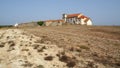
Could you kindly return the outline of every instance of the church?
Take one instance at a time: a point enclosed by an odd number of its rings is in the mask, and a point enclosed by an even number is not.
[[[92,22],[90,18],[80,13],[75,13],[77,14],[63,14],[63,19],[65,23],[77,24],[84,25],[92,25]]]

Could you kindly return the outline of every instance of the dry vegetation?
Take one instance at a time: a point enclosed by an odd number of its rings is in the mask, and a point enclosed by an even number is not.
[[[119,68],[120,66],[120,27],[118,26],[87,26],[71,25],[67,25],[69,26],[64,26],[48,27],[43,27],[28,29],[23,29],[39,37],[42,37],[42,41],[37,40],[39,41],[36,42],[51,44],[55,44],[61,48],[64,48],[64,52],[69,54],[75,57],[76,59],[74,61],[78,63],[79,57],[83,57],[89,59],[93,59],[95,63],[96,62],[101,63],[106,66],[109,66],[106,68],[112,67]],[[76,67],[79,67],[79,65],[77,66],[76,64]],[[93,68],[92,66],[91,68]]]
[[[48,49],[48,52],[51,45],[53,45],[52,47],[54,48],[55,53],[54,55],[50,55],[47,53],[45,53],[45,57],[43,58],[46,62],[50,62],[54,61],[54,63],[56,58],[60,59],[56,61],[60,61],[61,62],[66,64],[64,65],[67,65],[62,67],[65,68],[103,68],[120,68],[120,27],[118,26],[89,26],[71,25],[64,25],[62,26],[46,27],[42,27],[26,28],[28,27],[16,28],[27,32],[28,33],[22,34],[29,36],[29,34],[34,34],[34,35],[39,38],[33,43],[37,43],[38,44],[33,44],[30,42],[34,37],[35,36],[30,36],[29,40],[29,44],[33,47],[32,51],[35,56],[34,51],[34,50],[40,54],[41,54],[46,50]],[[30,62],[26,61],[22,66],[27,67],[35,67],[33,66],[35,65]],[[21,51],[26,52],[28,52],[28,55],[31,55],[30,49],[23,48]],[[13,47],[15,46],[14,42],[10,42],[10,51],[15,49]],[[44,65],[40,64],[41,65],[37,65],[36,68],[44,68]],[[60,68],[58,65],[54,64],[53,63],[54,68]],[[1,43],[0,46],[0,48],[3,48],[5,43]],[[58,48],[63,49],[63,50],[59,52]],[[27,44],[25,45],[19,45],[23,47],[28,45]],[[45,45],[43,47],[43,44],[47,44]],[[0,37],[1,38],[2,38],[2,34]],[[55,45],[57,46],[53,47],[53,46]],[[4,30],[6,30],[5,28]],[[48,46],[49,48],[47,48]],[[58,54],[57,52],[58,50]],[[49,46],[50,44],[50,47]]]

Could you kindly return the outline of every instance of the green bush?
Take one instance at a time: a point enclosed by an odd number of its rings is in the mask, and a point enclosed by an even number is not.
[[[38,21],[37,24],[41,26],[45,23],[42,21]]]
[[[10,27],[14,27],[11,25],[0,25],[0,28]]]

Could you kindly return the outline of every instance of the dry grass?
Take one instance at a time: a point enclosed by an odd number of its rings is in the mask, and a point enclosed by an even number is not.
[[[52,26],[46,27],[40,27],[30,28],[24,27],[26,28],[18,28],[27,31],[37,36],[38,37],[42,38],[42,40],[35,41],[38,43],[42,43],[45,44],[49,41],[50,44],[56,44],[58,47],[63,48],[66,53],[68,53],[72,54],[77,57],[78,55],[78,60],[80,56],[81,56],[85,58],[91,58],[95,61],[99,63],[102,63],[106,65],[119,66],[119,64],[115,64],[115,62],[117,63],[120,61],[115,59],[120,59],[119,55],[120,49],[119,44],[120,46],[120,26],[114,27],[116,26],[86,26],[72,25],[69,25],[65,26],[58,26],[50,27]],[[72,62],[67,62],[69,67],[71,67],[77,64],[75,64],[75,63],[71,61]],[[89,66],[92,66],[92,63],[90,63]],[[110,56],[111,58],[106,57],[106,56]],[[35,48],[36,50],[38,46],[36,46]],[[69,66],[69,64],[72,65],[72,66]],[[65,58],[64,58],[65,60],[67,59]],[[80,48],[77,48],[78,47]]]

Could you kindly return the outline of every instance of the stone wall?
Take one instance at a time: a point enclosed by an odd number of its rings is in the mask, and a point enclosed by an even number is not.
[[[31,22],[27,23],[22,23],[17,26],[19,27],[31,27],[40,26],[36,23],[38,22]]]
[[[44,24],[46,26],[59,26],[63,25],[64,22],[60,21],[56,21],[52,20],[54,21],[45,21]]]

